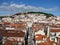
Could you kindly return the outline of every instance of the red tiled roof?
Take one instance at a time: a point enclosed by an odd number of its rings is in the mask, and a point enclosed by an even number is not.
[[[38,41],[39,41],[43,39],[44,36],[39,34],[35,35],[38,36],[34,39]]]
[[[10,25],[12,23],[8,22],[4,22],[4,25]]]
[[[16,45],[16,41],[10,41],[8,39],[4,45]]]
[[[26,23],[15,23],[11,25],[16,28],[25,29],[27,25]]]
[[[42,42],[37,45],[55,45],[53,44],[60,45],[57,43],[52,41],[48,42],[49,41],[45,42]]]
[[[46,37],[46,41],[45,42],[37,43],[37,45],[52,45],[57,44],[55,45],[60,45],[60,44],[57,43],[53,41],[52,40],[51,42],[49,37]]]
[[[60,37],[57,38],[60,39]]]
[[[33,29],[36,31],[38,31],[40,29],[45,27],[46,26],[42,23],[43,24],[39,23],[33,23],[32,28]]]
[[[60,32],[60,29],[50,29],[50,32]]]
[[[19,33],[15,32],[16,33],[10,33],[12,32],[9,33],[5,31],[3,31],[5,32],[1,34],[4,36],[11,37],[24,37],[25,33],[26,32],[20,31]]]
[[[16,43],[17,41],[13,41],[7,40],[5,44],[3,45],[16,45]],[[18,42],[22,44],[23,42],[22,41],[18,41]]]

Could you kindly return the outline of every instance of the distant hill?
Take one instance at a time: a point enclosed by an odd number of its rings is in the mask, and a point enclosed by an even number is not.
[[[23,13],[24,14],[33,14],[31,13],[38,14],[44,14],[47,18],[52,16],[57,17],[55,15],[42,12],[26,12],[28,13]],[[12,16],[17,15],[21,15],[22,13],[15,13],[17,14],[15,14]]]
[[[0,16],[0,18],[4,18],[6,16]]]
[[[44,14],[47,18],[52,16],[57,17],[55,15],[42,12],[28,12],[26,13],[27,12],[23,13],[23,14],[33,14],[31,13],[36,14]],[[21,15],[22,13],[16,13],[16,14],[9,16],[12,18],[16,15]],[[7,17],[5,16],[0,16],[0,18]]]

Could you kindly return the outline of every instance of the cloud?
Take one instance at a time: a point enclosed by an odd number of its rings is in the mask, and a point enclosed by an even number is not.
[[[57,10],[59,8],[53,7],[55,8],[49,8],[39,7],[33,6],[22,4],[11,4],[7,5],[2,5],[0,6],[0,10],[4,10],[8,11],[12,12],[11,11],[16,13],[17,12],[27,12],[31,11],[38,12],[53,12]],[[2,4],[6,4],[8,3],[4,3]]]
[[[25,7],[25,5],[23,4],[19,5],[15,4],[11,4],[10,7],[21,8],[21,7]]]

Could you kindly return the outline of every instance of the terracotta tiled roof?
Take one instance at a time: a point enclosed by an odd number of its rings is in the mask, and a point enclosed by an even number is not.
[[[42,23],[33,23],[32,28],[36,31],[40,30],[41,28],[45,28],[45,25]]]
[[[25,29],[27,25],[26,23],[15,23],[11,25],[13,26],[13,27],[21,29]]]
[[[9,22],[4,22],[4,25],[11,25],[11,23]]]
[[[4,36],[11,37],[24,37],[25,33],[22,31],[19,32],[21,33],[15,33],[17,32],[13,33],[9,32],[11,33],[9,33],[5,31],[3,31],[5,32],[1,34]]]
[[[60,32],[60,29],[50,29],[50,32]]]
[[[38,41],[42,40],[44,36],[39,34],[37,34],[35,40]]]
[[[15,41],[7,40],[5,44],[3,45],[18,45],[16,43],[17,41]],[[18,41],[18,42],[22,44],[23,42],[22,41]]]
[[[45,43],[42,42],[37,45],[48,45],[48,43],[44,42]]]
[[[37,45],[55,45],[53,44],[59,45],[59,44],[52,41],[48,42],[49,41],[45,42],[42,42]]]
[[[7,40],[5,44],[3,45],[16,45],[16,41],[13,41]]]
[[[60,37],[57,38],[60,39]]]

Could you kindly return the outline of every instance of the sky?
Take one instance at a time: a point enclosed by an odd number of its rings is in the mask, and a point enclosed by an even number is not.
[[[12,15],[20,12],[32,12],[30,11],[37,12],[43,12],[53,14],[57,16],[60,16],[60,0],[0,0],[0,16]]]

